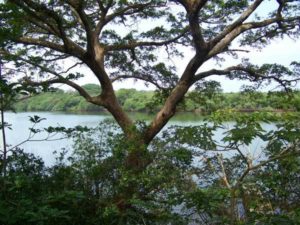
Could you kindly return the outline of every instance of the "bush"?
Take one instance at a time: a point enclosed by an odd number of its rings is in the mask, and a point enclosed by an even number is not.
[[[256,113],[250,115],[219,112],[201,125],[192,127],[171,127],[165,131],[146,148],[142,145],[138,145],[139,138],[128,141],[116,124],[109,122],[103,122],[98,127],[85,132],[74,131],[72,135],[74,139],[74,150],[70,153],[63,151],[58,155],[56,164],[47,168],[41,159],[19,149],[15,150],[7,159],[7,177],[0,177],[0,224],[29,224],[59,224],[89,225],[96,224],[122,224],[126,225],[149,224],[187,224],[191,222],[198,224],[245,224],[299,224],[300,195],[299,176],[300,172],[299,147],[299,117],[295,120],[289,115],[286,119],[282,117],[277,130],[266,132],[262,130],[259,121],[263,118],[267,123],[267,116]],[[261,138],[267,143],[262,152],[263,158],[253,160],[247,155],[244,147],[248,148],[255,138]],[[215,139],[214,134],[222,125],[224,121],[234,117],[236,122],[224,135],[222,145]],[[140,123],[137,129],[144,130],[146,124]],[[143,164],[131,166],[137,161]]]

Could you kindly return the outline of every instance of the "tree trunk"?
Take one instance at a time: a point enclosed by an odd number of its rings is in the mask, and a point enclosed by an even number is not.
[[[3,177],[6,177],[7,158],[7,151],[6,140],[6,136],[4,124],[5,120],[4,119],[4,111],[3,107],[4,109],[3,102],[3,97],[1,94],[1,115],[2,131],[2,135],[3,151],[2,167],[2,171]]]

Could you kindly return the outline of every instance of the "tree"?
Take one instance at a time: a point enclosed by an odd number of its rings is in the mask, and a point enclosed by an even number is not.
[[[15,66],[13,73],[23,77],[17,83],[27,86],[39,86],[44,88],[57,83],[66,84],[77,90],[88,102],[104,107],[111,113],[126,135],[132,146],[127,148],[128,158],[126,163],[131,170],[142,170],[149,163],[147,146],[176,112],[176,107],[183,99],[188,90],[195,84],[213,75],[226,76],[233,79],[251,80],[257,87],[271,80],[278,82],[286,90],[299,79],[299,63],[293,62],[289,68],[276,64],[252,65],[248,60],[242,60],[240,64],[222,69],[215,69],[199,72],[203,64],[210,60],[223,58],[226,54],[234,56],[245,49],[237,49],[231,46],[237,41],[244,47],[264,47],[275,38],[288,36],[297,38],[299,33],[299,18],[300,5],[298,1],[289,0],[272,2],[277,7],[267,15],[255,16],[257,8],[265,2],[264,0],[247,1],[209,1],[205,0],[151,1],[115,1],[53,0],[49,1],[39,0],[8,0],[0,5],[0,32],[1,56],[7,61],[14,62]],[[164,98],[163,105],[150,124],[141,128],[132,121],[117,100],[113,87],[113,82],[126,79],[137,79],[156,86],[161,92]],[[90,95],[87,90],[77,84],[75,80],[85,75],[79,71],[81,66],[90,69],[101,85],[98,95]],[[159,54],[164,50],[170,59],[182,56],[181,48],[192,47],[192,57],[182,73],[178,74],[171,61],[162,60]],[[72,62],[72,66],[64,67]]]
[[[213,2],[200,0],[194,1],[89,1],[76,0],[60,1],[9,0],[1,4],[1,55],[7,59],[15,61],[19,71],[23,70],[37,72],[40,77],[45,77],[43,81],[36,82],[28,73],[24,78],[22,82],[33,85],[47,85],[57,83],[64,83],[74,88],[88,101],[106,108],[114,117],[125,133],[131,133],[134,124],[117,102],[112,83],[117,80],[132,78],[151,83],[161,89],[168,89],[168,95],[163,106],[147,129],[141,135],[144,143],[148,144],[174,114],[178,104],[192,85],[211,75],[224,75],[239,79],[246,79],[260,83],[265,80],[272,79],[287,87],[291,81],[295,81],[296,72],[279,65],[265,65],[258,67],[246,62],[221,70],[213,69],[205,72],[197,73],[203,63],[213,58],[221,57],[225,54],[235,54],[240,50],[229,48],[233,41],[239,40],[243,46],[264,46],[272,39],[285,35],[297,37],[299,29],[299,3],[295,1],[276,1],[277,9],[265,18],[252,16],[256,9],[265,1],[221,1]],[[165,48],[170,57],[179,55],[181,46],[189,46],[193,48],[194,54],[183,73],[178,76],[174,68],[170,67],[168,62],[156,63],[160,59],[157,55],[158,50]],[[84,74],[71,72],[79,65],[86,65],[98,79],[101,86],[101,91],[100,95],[92,96],[73,81]],[[141,23],[151,19],[158,21],[148,29],[136,30],[132,23]],[[61,63],[70,58],[76,63],[68,69],[62,68]],[[127,28],[123,35],[116,32],[123,27]],[[294,63],[293,67],[298,68],[300,64]]]
[[[298,114],[293,120],[291,115],[280,116],[275,128],[268,131],[263,128],[261,121],[267,123],[275,120],[274,114],[256,112],[251,114],[239,113],[232,113],[223,111],[215,113],[213,117],[199,126],[179,127],[174,127],[168,130],[169,143],[173,143],[173,149],[176,145],[188,149],[192,149],[195,159],[198,160],[194,173],[197,178],[198,188],[188,193],[186,202],[191,212],[195,211],[199,218],[199,224],[299,224],[299,196],[300,186],[293,183],[299,175],[299,131]],[[223,138],[216,137],[216,131],[221,129]],[[263,141],[260,150],[256,149],[258,141]],[[235,121],[229,127],[227,121]]]

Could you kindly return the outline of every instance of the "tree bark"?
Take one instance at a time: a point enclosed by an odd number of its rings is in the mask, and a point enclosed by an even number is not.
[[[147,130],[144,134],[144,140],[146,144],[149,144],[152,140],[161,130],[166,124],[174,115],[176,112],[176,108],[178,104],[182,100],[189,89],[194,83],[194,78],[197,71],[200,67],[205,61],[207,56],[208,50],[205,45],[202,50],[197,53],[190,61],[186,67],[178,83],[169,96],[166,100],[164,105],[160,111],[159,111]]]

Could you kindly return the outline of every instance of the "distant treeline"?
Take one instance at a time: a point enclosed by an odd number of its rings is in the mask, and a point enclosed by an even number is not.
[[[249,112],[258,110],[265,111],[300,111],[300,92],[297,92],[290,95],[281,92],[263,93],[259,92],[221,93],[202,93],[194,91],[190,91],[184,100],[178,107],[178,111],[199,112],[208,113],[220,109],[232,109],[240,111],[249,111]],[[88,102],[76,92],[59,90],[43,93],[38,95],[18,102],[15,106],[15,111],[56,111],[85,112],[104,111],[104,109],[92,104]],[[148,112],[158,110],[161,106],[163,96],[153,91],[138,91],[134,89],[121,89],[115,92],[120,103],[126,111],[131,111]],[[92,95],[98,95],[100,92],[100,86],[93,84],[89,84],[82,86]]]

